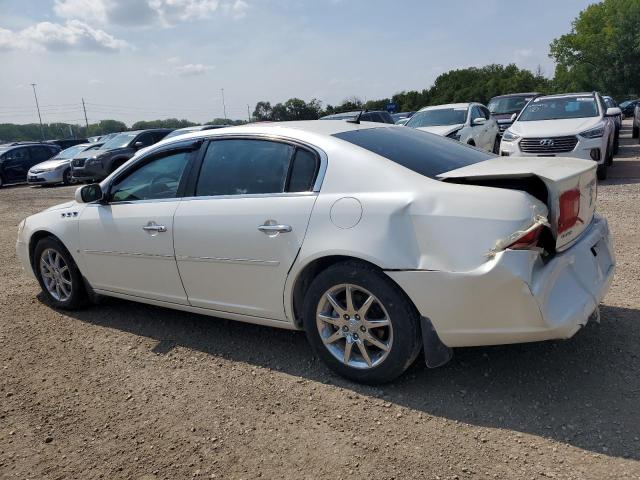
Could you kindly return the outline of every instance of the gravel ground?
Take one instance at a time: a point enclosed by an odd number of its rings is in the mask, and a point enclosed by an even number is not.
[[[480,478],[640,478],[640,240],[640,146],[628,139],[630,128],[626,124],[620,158],[599,190],[599,210],[608,217],[614,234],[619,267],[612,289],[603,304],[601,324],[590,324],[570,341],[456,350],[454,361],[442,368],[429,371],[420,359],[398,382],[378,388],[355,385],[333,375],[312,356],[302,333],[277,330],[115,300],[80,312],[58,313],[44,302],[36,283],[22,275],[14,251],[16,226],[23,217],[70,198],[74,188],[30,188],[23,186],[0,189],[0,295],[0,478],[64,479],[305,478],[428,478],[457,479]]]

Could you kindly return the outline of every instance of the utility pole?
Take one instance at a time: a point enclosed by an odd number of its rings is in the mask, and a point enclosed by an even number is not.
[[[249,124],[251,121],[250,107],[247,103],[247,108],[248,118]]]
[[[222,97],[223,109],[225,122],[227,122],[226,108],[225,101],[224,92],[224,88],[221,88]]]
[[[34,96],[36,104],[40,124],[41,140],[44,141],[44,134],[42,120],[39,108],[38,100],[35,87],[36,87],[36,83],[31,83],[32,89],[33,87]]]
[[[85,137],[88,137],[89,135],[89,126],[87,117],[86,108],[84,100],[84,98],[82,98],[82,104],[84,113],[86,128],[86,132]]]

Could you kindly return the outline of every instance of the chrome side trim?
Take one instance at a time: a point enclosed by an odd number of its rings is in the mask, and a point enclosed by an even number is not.
[[[279,266],[280,262],[281,261],[273,260],[245,259],[236,259],[220,257],[202,257],[180,256],[175,257],[178,261],[191,262],[225,263],[230,264],[243,264],[256,265],[269,266],[274,267]]]
[[[179,200],[183,201],[206,200],[215,200],[253,198],[289,197],[298,197],[317,196],[318,192],[283,192],[279,193],[250,194],[228,195],[199,196],[183,197]]]
[[[165,260],[173,260],[175,256],[171,255],[163,255],[149,254],[129,252],[105,251],[84,249],[81,253],[88,254],[101,255],[120,256],[138,258],[154,259]]]

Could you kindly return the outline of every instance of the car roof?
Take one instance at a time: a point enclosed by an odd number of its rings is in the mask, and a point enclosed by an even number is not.
[[[574,93],[561,93],[557,94],[541,95],[537,97],[538,99],[545,98],[559,98],[566,97],[587,96],[596,98],[595,97],[595,92],[576,92]]]

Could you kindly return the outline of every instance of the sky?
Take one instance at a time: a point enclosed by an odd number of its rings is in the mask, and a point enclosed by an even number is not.
[[[0,123],[29,123],[38,121],[31,84],[35,82],[44,122],[84,123],[81,100],[85,99],[89,123],[110,117],[127,122],[174,117],[203,122],[224,116],[222,90],[228,118],[245,119],[260,99],[276,103],[292,97],[321,100],[325,104],[336,104],[354,95],[363,100],[389,97],[402,90],[420,90],[430,87],[438,75],[451,69],[496,63],[513,64],[534,70],[540,65],[545,75],[553,76],[554,64],[548,56],[549,42],[570,30],[572,20],[592,1],[580,0],[311,0],[0,0]]]

